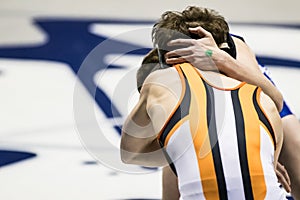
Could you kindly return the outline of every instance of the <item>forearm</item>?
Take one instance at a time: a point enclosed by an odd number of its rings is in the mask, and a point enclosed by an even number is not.
[[[283,97],[280,91],[264,76],[263,76],[260,81],[259,80],[257,86],[261,87],[264,92],[273,100],[277,108],[278,112],[280,112],[282,110],[283,106]]]
[[[296,117],[295,115],[289,115],[282,118],[284,134],[284,140],[282,149],[280,155],[279,160],[286,168],[290,176],[291,181],[292,193],[293,196],[295,200],[300,200],[300,189],[299,191],[300,185],[300,156],[298,152],[300,152],[300,123]]]
[[[220,58],[214,61],[219,70],[228,76],[238,80],[241,81],[261,87],[265,94],[269,95],[276,105],[278,111],[281,111],[283,104],[283,97],[279,90],[264,76],[255,62],[253,62],[253,66],[248,66],[244,64],[243,65],[240,61],[236,60],[225,54],[226,55],[220,55],[221,59]]]
[[[180,195],[178,187],[178,181],[177,177],[174,173],[170,167],[171,166],[167,166],[163,168],[162,175],[162,182],[163,186],[162,191],[162,200],[178,200],[180,199]]]

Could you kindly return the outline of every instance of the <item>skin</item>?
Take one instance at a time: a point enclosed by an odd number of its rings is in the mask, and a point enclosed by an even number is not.
[[[178,189],[178,185],[177,178],[173,171],[172,171],[170,167],[167,166],[162,169],[163,170],[162,177],[162,189],[163,187],[162,195],[162,199],[165,200],[175,200],[180,198],[180,194]]]
[[[173,67],[172,67],[156,71],[150,74],[146,79],[141,91],[139,100],[137,104],[129,115],[123,127],[121,141],[121,158],[124,163],[146,166],[166,166],[167,163],[162,153],[157,140],[158,134],[177,104],[181,93],[181,82],[177,72]],[[261,95],[261,104],[269,118],[274,129],[277,143],[276,144],[276,150],[274,158],[274,165],[276,165],[282,143],[283,137],[281,120],[275,105],[271,99],[262,92]],[[164,168],[163,182],[164,188],[163,195],[163,199],[178,199],[179,197],[178,187],[176,185],[177,181],[172,171],[168,168]],[[211,72],[202,72],[200,73],[208,80],[218,80],[222,79],[222,83],[227,87],[233,87],[240,83],[239,81],[229,78],[225,76],[221,76],[217,73]],[[170,186],[172,188],[166,188]]]
[[[163,70],[159,70],[152,73],[147,77],[141,89],[139,101],[127,118],[122,128],[121,145],[121,158],[124,163],[133,164],[151,167],[162,166],[168,165],[168,162],[164,159],[164,155],[159,144],[157,139],[156,139],[159,132],[162,128],[169,115],[176,105],[180,96],[181,84],[176,70],[169,68]],[[168,75],[168,79],[162,78]]]
[[[195,28],[190,28],[190,32],[198,35],[203,38],[197,40],[189,39],[179,39],[168,42],[170,46],[188,46],[187,48],[183,48],[168,52],[166,55],[166,62],[169,64],[176,64],[181,63],[187,61],[191,63],[196,67],[202,70],[213,70],[220,71],[233,78],[242,81],[252,84],[256,85],[262,88],[265,93],[270,96],[275,103],[279,112],[282,108],[283,104],[283,99],[282,95],[279,91],[261,72],[258,65],[255,55],[247,45],[243,42],[237,38],[233,38],[236,45],[237,51],[237,59],[232,58],[230,55],[220,49],[215,42],[212,36],[212,34],[201,27]],[[211,58],[208,58],[205,54],[205,50],[211,50],[213,53]],[[180,55],[180,58],[173,57]]]
[[[171,41],[168,45],[190,45],[190,47],[172,51],[166,54],[166,62],[169,64],[174,64],[182,62],[185,60],[192,62],[196,67],[206,70],[210,70],[212,68],[206,68],[208,63],[203,55],[205,50],[209,49],[213,51],[212,59],[215,63],[214,68],[223,72],[229,76],[261,87],[265,93],[269,95],[275,103],[279,111],[281,110],[283,97],[280,93],[270,81],[264,77],[260,70],[254,54],[248,46],[242,41],[236,38],[233,38],[237,49],[237,59],[235,60],[225,53],[220,50],[215,43],[210,33],[200,27],[195,28],[191,28],[190,31],[198,34],[203,37],[199,40],[182,40],[182,39]],[[293,197],[297,200],[300,199],[300,191],[296,188],[300,188],[300,155],[294,152],[300,152],[300,133],[299,135],[300,125],[299,120],[292,114],[282,118],[283,128],[285,136],[283,146],[279,160],[280,163],[276,166],[276,173],[281,184],[283,185],[287,192],[291,192]],[[179,55],[182,57],[176,58],[171,58],[175,55]],[[288,173],[284,170],[287,169]],[[247,63],[246,65],[242,63]],[[289,178],[290,175],[291,181]]]
[[[299,191],[300,185],[300,154],[299,156],[300,148],[300,125],[299,121],[296,117],[295,115],[289,115],[282,118],[282,119],[284,134],[284,140],[282,150],[280,155],[279,162],[283,164],[285,167],[290,177],[291,187],[291,193],[293,197],[295,200],[299,200],[300,198],[300,189]]]

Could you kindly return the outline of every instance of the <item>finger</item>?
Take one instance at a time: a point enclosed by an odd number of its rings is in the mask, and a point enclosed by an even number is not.
[[[291,182],[290,184],[290,179],[288,174],[287,171],[284,166],[279,163],[277,163],[277,169],[284,177],[290,186]]]
[[[191,52],[189,48],[180,48],[182,49],[177,49],[166,53],[165,56],[166,59],[169,58],[181,56],[187,55],[192,53]]]
[[[193,64],[194,58],[194,56],[187,55],[185,56],[170,58],[166,59],[166,62],[169,64],[177,64],[185,62],[191,62],[189,63]]]
[[[195,40],[193,39],[176,39],[174,40],[170,40],[172,41],[168,42],[168,46],[188,46],[193,45]]]
[[[201,37],[210,37],[211,35],[212,34],[200,26],[193,28],[189,28],[189,31],[192,33],[196,34]]]
[[[282,174],[277,170],[276,171],[276,175],[278,179],[278,180],[286,191],[289,192],[291,192],[291,190],[290,186]]]
[[[186,61],[184,58],[180,57],[176,58],[170,58],[166,59],[166,63],[169,64],[174,65],[172,64],[177,64],[182,63]]]

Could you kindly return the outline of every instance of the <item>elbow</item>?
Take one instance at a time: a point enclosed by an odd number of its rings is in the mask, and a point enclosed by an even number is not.
[[[122,154],[121,155],[121,161],[125,164],[131,164],[130,159]]]
[[[137,164],[140,157],[140,154],[138,150],[133,147],[136,147],[132,144],[122,143],[122,141],[121,140],[120,151],[120,155],[121,161],[125,164]]]
[[[122,133],[120,145],[119,148],[120,146],[120,155],[121,161],[125,164],[131,164],[130,160],[131,161],[132,160],[130,144],[128,144],[128,137],[123,131]]]
[[[145,160],[144,156],[139,153],[137,153],[129,152],[125,150],[121,150],[121,161],[125,164],[129,164],[143,166],[148,166],[149,162],[149,160]]]
[[[124,164],[134,164],[134,160],[135,160],[133,155],[134,154],[123,149],[122,148],[120,152],[121,160]]]

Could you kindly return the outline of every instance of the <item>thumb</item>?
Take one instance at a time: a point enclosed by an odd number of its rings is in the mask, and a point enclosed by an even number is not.
[[[191,33],[196,34],[200,37],[208,37],[212,34],[200,26],[197,27],[193,28],[189,28],[189,30]]]

